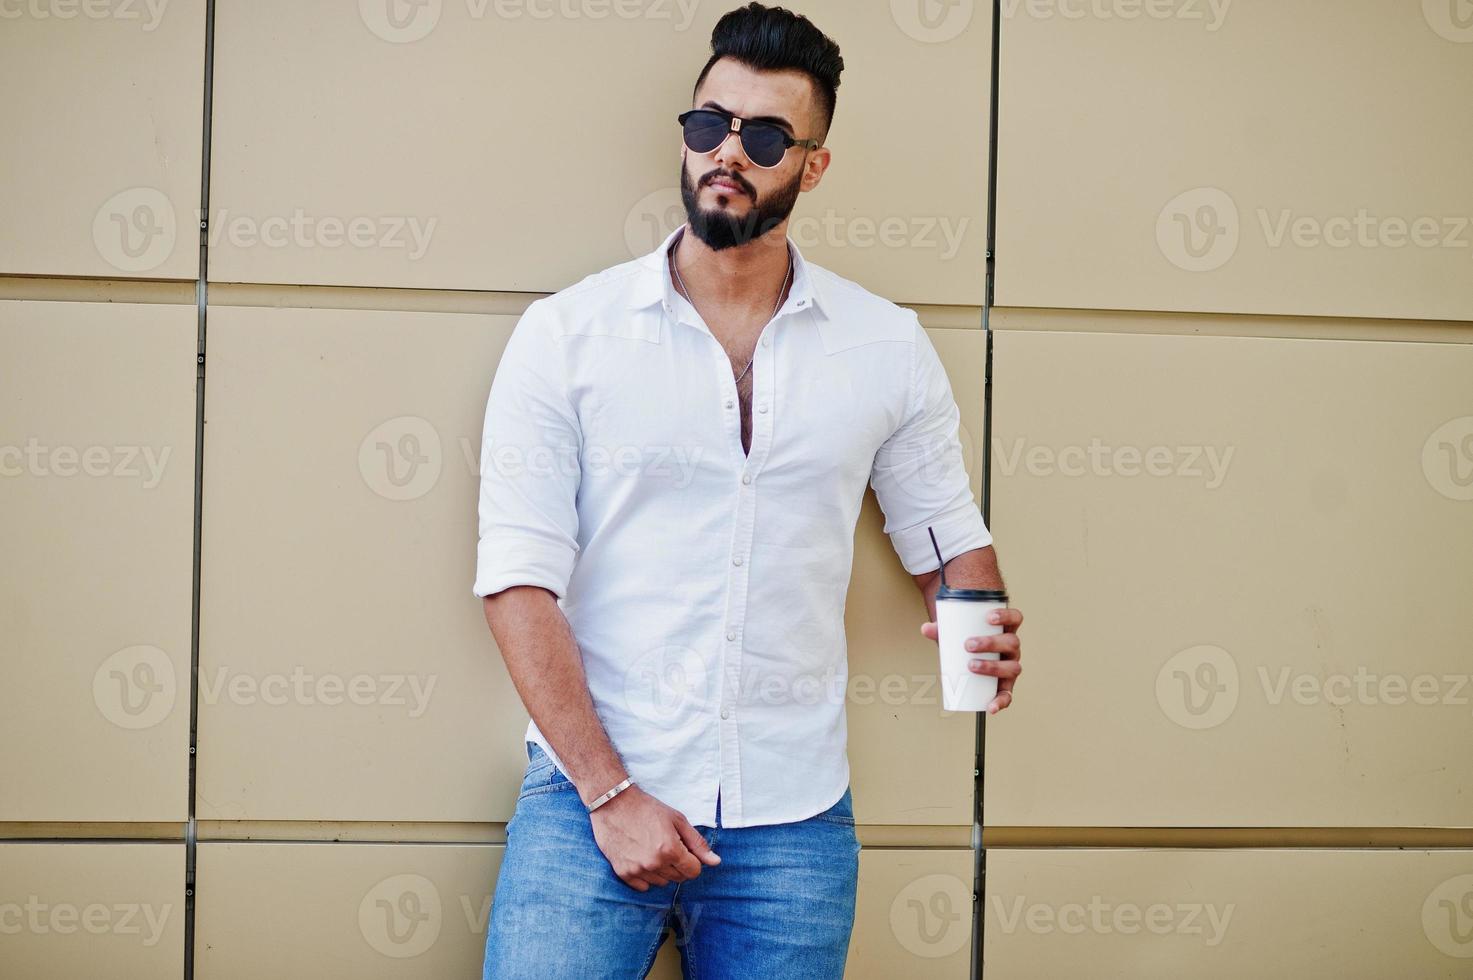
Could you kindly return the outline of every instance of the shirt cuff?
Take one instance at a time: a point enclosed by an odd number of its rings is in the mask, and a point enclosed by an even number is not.
[[[478,543],[477,566],[473,592],[477,597],[484,597],[514,586],[526,585],[543,587],[553,592],[560,599],[565,598],[575,561],[577,548],[565,548],[554,545],[530,546],[524,536],[513,539],[492,537],[482,538]]]
[[[978,509],[970,504],[933,520],[929,525],[924,524],[891,532],[891,541],[906,571],[914,576],[939,570],[928,529],[933,529],[944,560],[948,561],[963,553],[990,545],[993,539]]]

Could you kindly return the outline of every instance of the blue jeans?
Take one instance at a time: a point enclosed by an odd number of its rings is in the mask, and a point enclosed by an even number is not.
[[[850,789],[830,809],[800,822],[723,829],[718,795],[715,827],[696,827],[723,861],[718,866],[703,866],[697,878],[639,891],[619,879],[594,839],[590,817],[573,785],[535,743],[527,742],[529,762],[508,832],[508,841],[494,891],[482,980],[590,980],[646,977],[669,926],[673,929],[685,980],[725,980],[729,978],[841,980],[854,919],[860,847],[855,830]]]

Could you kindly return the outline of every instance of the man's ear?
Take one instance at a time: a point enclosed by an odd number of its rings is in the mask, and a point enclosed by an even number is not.
[[[799,188],[805,192],[814,189],[819,183],[831,160],[831,152],[825,147],[821,147],[811,151],[803,163],[803,172]]]

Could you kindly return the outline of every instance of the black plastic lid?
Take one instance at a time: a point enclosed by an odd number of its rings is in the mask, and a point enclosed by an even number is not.
[[[936,599],[953,599],[971,601],[1000,601],[1006,603],[1008,599],[1006,592],[1002,590],[955,588],[948,585],[943,585],[936,594]]]

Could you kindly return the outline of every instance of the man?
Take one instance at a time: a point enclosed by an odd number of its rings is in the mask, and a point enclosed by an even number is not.
[[[935,531],[951,585],[1001,589],[1002,579],[961,459],[957,407],[938,357],[915,315],[803,259],[786,232],[797,194],[817,187],[832,157],[824,146],[843,62],[837,46],[804,18],[754,3],[721,17],[683,125],[681,185],[688,220],[649,255],[605,270],[528,307],[509,340],[488,398],[482,454],[477,596],[530,719],[527,765],[494,895],[484,966],[490,980],[645,976],[669,925],[676,933],[685,977],[841,978],[854,918],[858,851],[846,754],[844,609],[857,519],[867,482],[874,486],[892,542],[933,618],[938,566],[927,529]],[[1008,707],[1019,670],[1018,611],[1002,610],[1003,635],[973,640],[970,648],[1003,655],[972,668],[1000,678],[991,713]]]

